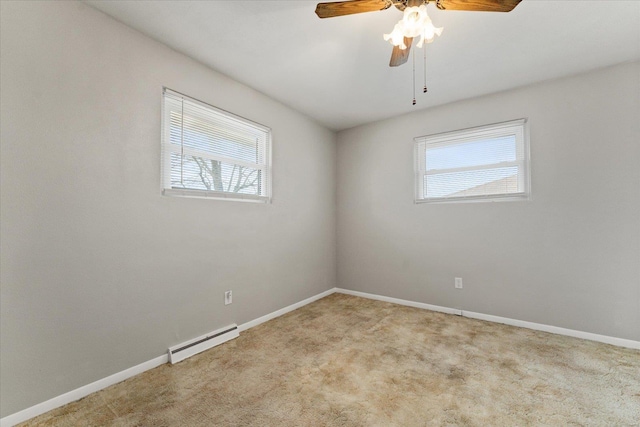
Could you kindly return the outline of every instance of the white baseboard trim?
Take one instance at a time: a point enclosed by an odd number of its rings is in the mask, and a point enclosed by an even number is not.
[[[336,287],[335,292],[376,300],[440,312],[451,314],[461,315],[465,317],[482,320],[551,333],[600,342],[616,346],[634,349],[640,349],[640,341],[637,341],[580,331],[554,326],[525,321],[468,311],[433,305],[405,300],[362,292],[349,290]]]
[[[0,427],[11,427],[15,425],[77,400],[134,376],[161,365],[169,362],[169,356],[166,354],[109,376],[56,397],[0,419]],[[238,326],[238,333],[275,318],[334,293],[337,289],[333,288],[319,294],[266,315],[254,320]]]
[[[349,290],[341,288],[336,288],[336,292],[349,295],[387,302],[423,309],[455,315],[462,315],[462,310],[451,308],[416,302],[384,296],[362,292]]]
[[[323,298],[336,292],[336,288],[333,288],[316,295],[273,312],[253,320],[240,325],[238,327],[239,332],[242,332],[246,330],[259,325],[273,319],[304,306]]]
[[[98,391],[168,362],[168,355],[165,354],[135,366],[96,381],[43,402],[23,410],[0,419],[0,427],[10,427],[82,398],[88,395]]]
[[[339,288],[333,288],[314,296],[238,326],[238,331],[241,332],[297,309],[334,293],[339,293],[398,304],[412,307],[488,321],[579,338],[634,349],[640,349],[640,342],[631,340],[607,336],[536,323],[450,308],[351,290]],[[169,361],[168,353],[155,358],[51,399],[0,419],[0,427],[10,427],[69,403],[73,402],[93,393],[166,363]]]
[[[535,330],[573,337],[587,340],[600,342],[620,347],[624,347],[634,349],[640,349],[640,341],[636,341],[632,340],[602,335],[543,324],[507,318],[468,311],[463,311],[462,314],[465,317],[482,320]]]

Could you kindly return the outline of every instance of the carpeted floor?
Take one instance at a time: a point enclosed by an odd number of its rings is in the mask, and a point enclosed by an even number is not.
[[[34,419],[27,425],[42,426],[213,426],[578,426],[640,426],[640,352],[598,343],[338,294],[333,295],[244,332],[236,339],[173,366],[164,365]]]

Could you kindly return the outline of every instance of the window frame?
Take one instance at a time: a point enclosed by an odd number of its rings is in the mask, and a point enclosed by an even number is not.
[[[164,86],[162,93],[161,156],[161,193],[165,196],[172,196],[260,203],[271,203],[272,193],[272,132],[271,128],[214,106]],[[167,124],[166,115],[166,93],[204,108],[224,118],[235,120],[243,124],[265,133],[264,164],[253,163],[216,154],[204,152],[194,148],[171,143],[170,134],[171,127]],[[260,186],[264,187],[264,195],[258,195],[211,190],[205,190],[190,188],[175,188],[171,186],[171,154],[188,154],[205,159],[220,161],[230,164],[239,165],[261,171],[261,179]]]
[[[453,131],[416,137],[414,141],[415,203],[451,203],[493,201],[531,200],[531,179],[529,129],[528,118],[514,120]],[[479,170],[511,166],[519,166],[518,187],[522,188],[522,192],[514,193],[488,194],[471,196],[443,197],[426,197],[424,180],[425,176],[447,173]],[[451,146],[484,139],[508,136],[516,136],[516,150],[521,152],[521,160],[454,168],[441,169],[430,171],[426,171],[426,155],[429,148]]]

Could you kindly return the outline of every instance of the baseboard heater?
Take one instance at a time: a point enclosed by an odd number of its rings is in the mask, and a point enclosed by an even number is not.
[[[236,324],[233,324],[217,330],[169,348],[168,351],[170,364],[174,364],[194,355],[211,348],[238,337],[239,333],[238,328]]]

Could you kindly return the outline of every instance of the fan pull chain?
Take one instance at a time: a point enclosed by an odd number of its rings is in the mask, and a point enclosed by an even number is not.
[[[415,70],[415,49],[412,49],[412,53],[413,73],[413,98],[412,105],[416,105],[416,93]]]
[[[423,93],[427,93],[428,90],[427,87],[426,83],[427,79],[427,71],[426,50],[426,46],[423,47],[424,53],[424,80]]]

